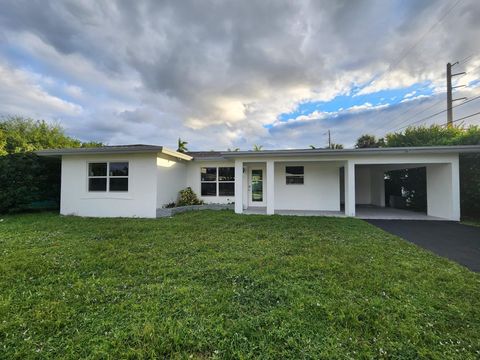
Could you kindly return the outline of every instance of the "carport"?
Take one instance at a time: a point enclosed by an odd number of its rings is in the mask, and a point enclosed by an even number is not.
[[[459,189],[455,188],[454,184],[459,185],[458,179],[454,179],[454,174],[455,164],[451,163],[441,163],[437,164],[425,163],[419,163],[415,164],[409,163],[407,164],[366,164],[356,165],[355,170],[356,216],[365,219],[394,219],[417,220],[432,220],[453,219],[456,211],[454,202],[455,194]],[[393,198],[386,198],[385,183],[385,174],[390,171],[409,169],[419,169],[421,168],[425,169],[426,194],[427,202],[425,211],[415,211],[394,203]]]
[[[416,220],[451,220],[458,221],[460,217],[460,202],[459,167],[458,154],[446,155],[439,156],[434,154],[410,154],[406,153],[402,155],[390,156],[386,157],[382,155],[357,158],[347,162],[339,181],[343,182],[341,198],[345,205],[345,215],[354,216],[365,219],[393,219]],[[426,190],[427,204],[425,212],[420,212],[387,206],[389,200],[385,198],[385,173],[389,171],[415,168],[425,168],[426,176]],[[355,199],[354,203],[351,199]]]

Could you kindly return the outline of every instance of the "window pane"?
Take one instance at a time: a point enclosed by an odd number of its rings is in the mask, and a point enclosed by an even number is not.
[[[304,184],[304,179],[303,175],[301,176],[287,176],[286,179],[286,184]]]
[[[201,168],[201,181],[216,181],[217,176],[216,175],[216,168],[214,167],[211,167],[207,168]]]
[[[286,175],[303,175],[304,173],[304,167],[302,166],[287,166],[286,169]]]
[[[89,181],[89,191],[106,191],[106,178],[90,178]]]
[[[106,176],[107,174],[107,163],[89,163],[89,176]]]
[[[110,176],[128,176],[129,165],[128,162],[112,162],[108,165],[110,166],[109,172]]]
[[[257,202],[262,202],[263,200],[263,170],[257,169],[259,170],[252,170],[251,175],[251,191],[252,201]]]
[[[201,196],[216,196],[216,183],[202,183],[201,186]]]
[[[112,191],[128,191],[128,178],[110,178],[110,185],[109,190]]]
[[[234,183],[219,183],[219,195],[222,196],[234,196]]]
[[[219,181],[234,181],[235,179],[235,168],[233,167],[221,167],[220,166],[218,175],[219,177]]]

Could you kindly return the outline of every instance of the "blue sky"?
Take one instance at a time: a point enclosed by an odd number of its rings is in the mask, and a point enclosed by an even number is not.
[[[404,100],[420,96],[430,96],[434,93],[429,80],[421,83],[416,83],[410,86],[396,89],[388,89],[365,95],[355,95],[362,89],[357,87],[352,88],[352,92],[347,95],[339,95],[329,101],[308,101],[300,103],[294,111],[280,114],[278,118],[281,122],[296,118],[302,115],[308,115],[316,111],[334,113],[351,108],[355,106],[360,106],[368,103],[374,106],[385,105],[389,106],[399,104]]]
[[[445,108],[445,63],[464,59],[455,68],[468,74],[455,83],[470,85],[457,91],[456,96],[475,97],[480,91],[480,49],[477,41],[480,36],[480,6],[476,0],[463,0],[455,5],[448,0],[414,1],[363,0],[353,3],[349,1],[286,1],[245,3],[241,2],[187,1],[168,3],[146,0],[139,3],[89,0],[56,2],[51,1],[35,2],[20,0],[4,3],[0,15],[0,114],[28,116],[61,124],[69,134],[83,140],[102,141],[109,144],[150,143],[174,147],[179,136],[188,141],[190,149],[225,149],[229,147],[252,148],[253,144],[261,144],[266,148],[287,148],[326,144],[326,132],[330,130],[335,142],[351,147],[361,134],[370,133],[380,136]],[[455,109],[454,118],[478,111],[478,104],[474,101]],[[441,114],[419,124],[444,123],[445,115]],[[478,118],[470,118],[468,124],[478,124]]]

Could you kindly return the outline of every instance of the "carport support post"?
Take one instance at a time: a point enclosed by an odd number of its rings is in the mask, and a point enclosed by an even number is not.
[[[266,211],[267,215],[271,215],[274,214],[274,181],[275,177],[274,170],[274,164],[275,164],[273,160],[268,160],[266,163]]]
[[[237,160],[235,160],[235,213],[239,214],[243,213],[243,161]]]
[[[344,170],[345,202],[345,216],[355,216],[355,163],[349,159],[345,164]]]

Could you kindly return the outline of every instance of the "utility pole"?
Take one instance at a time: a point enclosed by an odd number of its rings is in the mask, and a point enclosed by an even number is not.
[[[331,149],[331,133],[329,129],[328,132],[328,146],[329,144],[328,148]]]
[[[446,68],[447,93],[447,126],[449,127],[453,126],[453,101],[463,100],[467,98],[465,97],[454,99],[453,100],[452,95],[453,89],[465,86],[466,85],[452,86],[452,77],[460,75],[467,74],[465,72],[461,72],[452,74],[452,67],[458,64],[458,62],[453,63],[455,64],[447,63]]]

